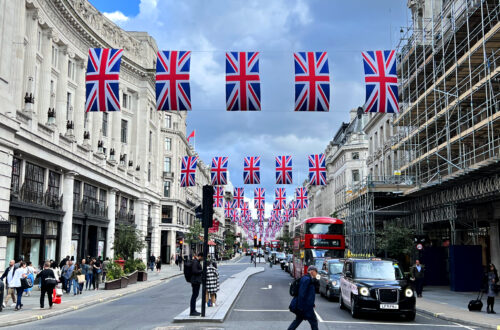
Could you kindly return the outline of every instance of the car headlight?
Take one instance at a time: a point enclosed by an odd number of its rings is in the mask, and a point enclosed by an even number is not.
[[[359,289],[359,293],[364,296],[369,296],[369,292],[368,288],[364,287],[363,287]]]
[[[333,280],[334,281],[331,281],[332,286],[337,286],[337,281]]]
[[[411,288],[407,288],[405,291],[405,296],[408,297],[412,297],[413,295],[414,294],[412,289]]]

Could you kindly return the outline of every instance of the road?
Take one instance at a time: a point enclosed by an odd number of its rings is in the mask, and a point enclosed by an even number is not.
[[[190,330],[201,329],[256,329],[261,330],[286,329],[293,320],[295,316],[287,310],[291,298],[288,292],[292,278],[278,266],[271,268],[267,265],[265,271],[249,278],[225,322],[221,324],[208,323],[194,324],[171,324],[173,317],[187,308],[190,295],[190,287],[183,277],[176,278],[153,288],[112,301],[52,318],[14,327],[16,329],[47,329],[76,327],[80,329],[153,329],[157,328]],[[317,294],[316,301],[316,310],[320,320],[320,329],[408,329],[471,329],[471,327],[441,320],[418,314],[414,322],[376,317],[369,317],[358,319],[352,319],[349,313],[338,308],[338,303],[329,301]],[[218,267],[222,280],[250,266],[249,257],[245,257],[237,263]],[[309,324],[303,323],[298,329],[310,329]]]

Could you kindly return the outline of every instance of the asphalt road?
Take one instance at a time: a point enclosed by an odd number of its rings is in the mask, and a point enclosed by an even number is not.
[[[43,329],[66,328],[91,329],[180,329],[184,330],[199,329],[256,329],[261,330],[286,329],[293,320],[295,316],[287,310],[291,298],[288,292],[292,278],[277,265],[270,269],[267,263],[265,272],[251,276],[233,306],[232,310],[224,323],[199,323],[187,324],[171,323],[174,316],[187,308],[190,296],[190,286],[181,276],[153,288],[112,301],[52,318],[14,327],[16,329]],[[417,314],[416,320],[411,322],[395,319],[367,317],[359,319],[352,319],[348,311],[340,310],[337,302],[331,302],[317,294],[316,299],[316,310],[320,320],[319,329],[405,329],[472,329],[470,327]],[[249,257],[245,257],[235,264],[219,267],[222,280],[250,266]],[[303,323],[298,329],[309,329],[309,323]]]

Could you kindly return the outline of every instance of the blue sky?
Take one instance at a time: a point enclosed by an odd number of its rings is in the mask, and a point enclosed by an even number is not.
[[[300,185],[307,177],[307,155],[323,152],[342,122],[349,121],[349,110],[364,104],[364,81],[361,51],[395,48],[399,38],[401,26],[407,26],[408,12],[406,1],[396,0],[224,0],[89,0],[93,5],[126,30],[145,31],[152,35],[161,50],[191,50],[191,88],[193,109],[188,116],[187,135],[196,128],[196,148],[205,163],[209,165],[213,156],[229,156],[229,168],[233,186],[245,186],[245,196],[252,198],[255,185],[243,185],[243,157],[248,156],[261,156],[261,186],[266,188],[266,203],[271,204],[274,199],[275,181],[274,157],[280,155],[293,155],[294,185],[286,186],[288,201],[292,197],[296,186]],[[328,51],[331,83],[331,108],[329,113],[294,113],[293,51]],[[225,77],[224,56],[226,51],[247,51],[260,51],[260,67],[262,102],[262,112],[225,112]]]

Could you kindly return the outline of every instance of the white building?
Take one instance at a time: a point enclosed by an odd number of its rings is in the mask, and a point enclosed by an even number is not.
[[[180,157],[194,152],[187,144],[185,128],[186,114],[156,112],[154,75],[157,47],[155,41],[145,32],[125,32],[105,17],[85,0],[23,1],[5,1],[0,4],[0,103],[0,175],[0,270],[6,260],[21,256],[37,265],[45,259],[59,259],[68,254],[78,259],[86,255],[113,257],[112,245],[117,224],[135,225],[143,234],[148,246],[138,256],[144,258],[150,251],[168,261],[162,244],[164,232],[185,232],[193,219],[192,207],[201,201],[201,186],[208,182],[209,174],[202,162],[197,173],[197,187],[179,189]],[[89,48],[124,48],[120,77],[121,112],[99,113],[85,113],[85,75]],[[166,237],[172,253],[176,243],[174,239]],[[166,156],[171,157],[171,170],[166,172]]]

